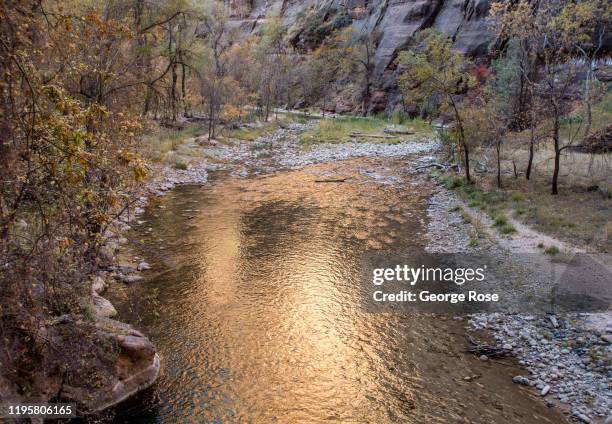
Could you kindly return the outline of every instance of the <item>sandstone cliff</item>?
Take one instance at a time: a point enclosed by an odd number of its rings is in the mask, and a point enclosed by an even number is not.
[[[373,107],[377,109],[391,108],[401,100],[397,91],[394,61],[399,51],[404,48],[414,34],[420,30],[431,28],[449,35],[453,39],[454,49],[476,59],[486,57],[494,38],[487,18],[490,0],[267,0],[253,0],[249,3],[232,2],[234,13],[231,23],[243,37],[257,32],[270,14],[277,14],[281,17],[283,25],[288,29],[292,43],[297,48],[306,51],[327,35],[336,27],[351,26],[358,31],[378,31],[381,36],[375,56],[374,78],[376,82]]]

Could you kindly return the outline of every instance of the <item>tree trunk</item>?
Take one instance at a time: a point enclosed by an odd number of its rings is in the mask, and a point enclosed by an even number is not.
[[[171,77],[172,81],[171,88],[171,102],[172,120],[176,122],[177,116],[177,105],[176,107],[177,99],[176,92],[177,78],[176,65],[172,65]]]
[[[526,180],[530,179],[533,161],[534,153],[534,145],[535,141],[534,136],[534,124],[532,119],[531,126],[531,132],[529,148],[529,152],[528,163],[526,171]]]
[[[502,188],[501,175],[501,161],[500,157],[501,145],[501,141],[498,140],[496,143],[497,163],[497,186],[500,190]]]
[[[186,69],[185,64],[180,65],[182,66],[181,71],[182,69],[181,78],[181,98],[183,106],[183,114],[184,116],[188,116],[188,109],[186,99]]]
[[[471,183],[470,171],[469,158],[469,149],[466,143],[464,141],[463,146],[464,154],[465,166],[465,170],[466,182]]]
[[[552,182],[552,188],[551,195],[558,195],[558,179],[560,168],[560,157],[561,153],[559,135],[559,116],[557,111],[555,108],[554,126],[553,135],[555,156],[554,159],[554,168]]]
[[[462,147],[464,152],[465,170],[466,182],[471,183],[470,169],[469,160],[469,148],[466,141],[463,127],[461,117],[454,101],[452,94],[449,98],[454,111],[455,117],[456,122],[459,130],[460,143]]]
[[[211,94],[211,97],[209,101],[209,115],[208,136],[208,140],[212,139],[213,133],[213,126],[214,112],[213,97]]]

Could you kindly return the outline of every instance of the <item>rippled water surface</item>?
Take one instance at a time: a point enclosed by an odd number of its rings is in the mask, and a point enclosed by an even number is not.
[[[141,241],[141,255],[154,265],[147,281],[126,290],[120,306],[122,316],[143,318],[135,324],[144,328],[158,347],[164,363],[160,378],[154,387],[119,411],[116,421],[143,422],[287,423],[356,422],[438,422],[535,423],[560,422],[560,417],[511,383],[509,376],[519,372],[510,365],[484,364],[465,354],[460,323],[442,317],[368,313],[360,307],[360,254],[370,249],[420,252],[424,247],[425,204],[430,186],[404,172],[405,163],[359,160],[319,166],[252,179],[236,180],[220,177],[208,187],[179,187],[148,210],[134,236]],[[347,179],[343,182],[315,182],[326,179]]]

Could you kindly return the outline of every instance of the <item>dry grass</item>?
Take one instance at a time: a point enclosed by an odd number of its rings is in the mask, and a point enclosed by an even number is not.
[[[249,126],[236,129],[224,129],[222,132],[222,138],[252,141],[260,137],[272,135],[279,127],[280,121],[274,120],[266,123],[262,122],[258,122],[254,123]]]
[[[206,131],[200,124],[189,124],[183,130],[170,129],[158,126],[154,126],[147,131],[143,137],[142,142],[144,155],[150,160],[154,162],[171,164],[177,162],[177,158],[185,156],[188,157],[197,153],[187,147],[187,142],[195,137],[203,135]]]
[[[404,122],[400,125],[392,123],[385,119],[370,117],[344,117],[340,118],[329,118],[321,119],[315,127],[301,136],[301,142],[306,147],[318,143],[341,143],[348,142],[355,139],[364,142],[378,142],[392,144],[398,143],[403,141],[420,139],[424,136],[432,136],[433,132],[430,126],[424,121],[417,119]],[[383,131],[384,129],[393,126],[399,130],[411,130],[415,133],[411,135],[398,135],[391,138],[383,138],[353,137],[350,133],[358,133],[376,135],[386,135]]]
[[[496,178],[492,174],[481,175],[477,177],[474,185],[466,185],[461,178],[453,174],[441,175],[440,180],[447,188],[455,190],[470,206],[484,211],[491,216],[500,232],[504,234],[512,234],[512,230],[507,224],[505,216],[510,215],[539,231],[575,245],[586,247],[589,251],[612,252],[612,240],[608,237],[612,230],[612,199],[604,196],[599,191],[590,191],[581,186],[562,185],[558,196],[550,195],[550,182],[548,178],[536,175],[531,181],[520,178],[505,177],[503,190],[496,189]]]

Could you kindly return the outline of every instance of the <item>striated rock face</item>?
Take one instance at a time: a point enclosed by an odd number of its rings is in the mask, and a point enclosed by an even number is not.
[[[432,28],[453,38],[454,49],[473,58],[482,58],[486,56],[494,39],[487,16],[491,0],[268,0],[253,0],[248,4],[232,3],[236,12],[231,24],[245,37],[259,30],[267,15],[274,13],[280,14],[283,25],[287,27],[293,40],[311,39],[305,36],[300,39],[300,33],[306,34],[312,26],[318,26],[312,32],[323,37],[336,27],[350,25],[357,31],[380,31],[381,37],[375,56],[375,64],[374,77],[377,82],[377,87],[388,93],[385,106],[388,109],[398,102],[395,67],[394,61],[400,50],[406,46],[417,31]],[[296,42],[294,46],[304,49],[308,44]]]

